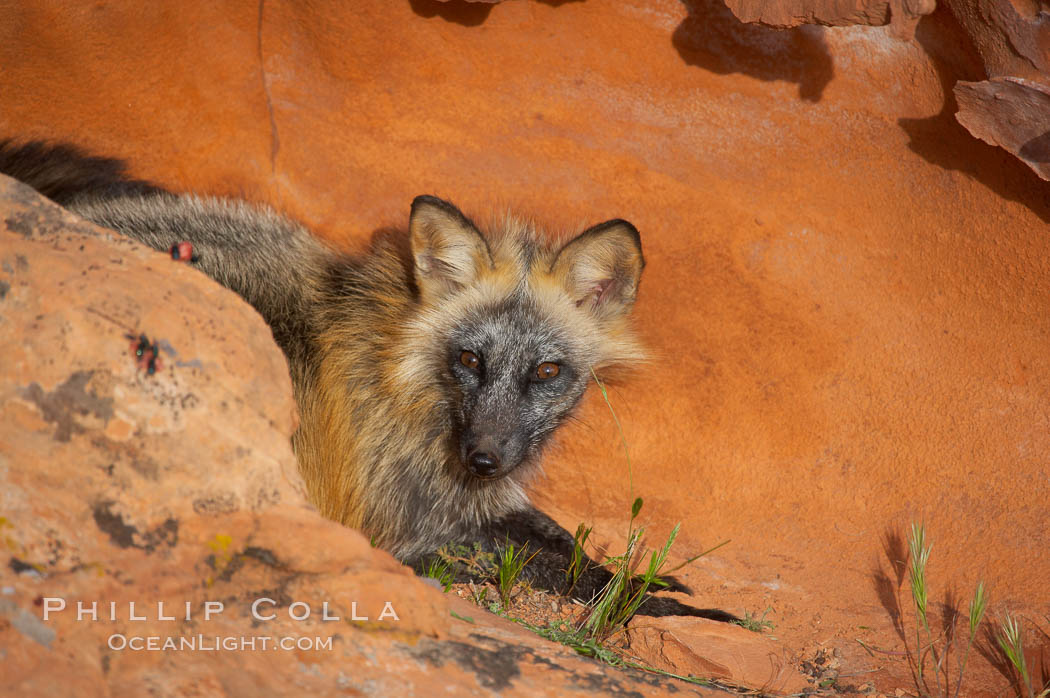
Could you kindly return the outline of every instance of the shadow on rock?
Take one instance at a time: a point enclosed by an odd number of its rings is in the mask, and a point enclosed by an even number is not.
[[[1025,659],[1030,685],[1035,692],[1050,687],[1050,635],[1036,620],[1022,615],[1021,622],[1024,637]],[[986,621],[974,647],[994,668],[1019,695],[1033,695],[1028,686],[1023,683],[1015,669],[1005,655],[999,643],[1000,623],[1001,617],[993,616],[990,622]]]
[[[824,28],[815,26],[804,26],[793,29],[781,30],[740,22],[721,0],[682,0],[689,13],[672,35],[672,43],[685,62],[719,74],[741,73],[765,81],[783,80],[798,83],[800,99],[817,103],[834,75],[833,62],[824,38]]]
[[[483,24],[488,17],[492,9],[501,0],[408,0],[413,12],[422,17],[427,18],[438,16],[447,21],[465,26],[477,26]],[[570,3],[586,2],[583,0],[535,0],[539,3],[555,7]]]
[[[905,641],[905,632],[903,624],[903,614],[900,602],[900,591],[906,570],[908,555],[903,536],[899,530],[890,527],[883,535],[883,550],[889,564],[892,577],[886,573],[880,561],[876,563],[872,576],[874,587],[881,604],[888,614],[899,637]]]
[[[1029,161],[1037,163],[1046,163],[1050,162],[1050,130],[1040,135],[1027,141],[1020,149],[1019,153],[1021,157]]]
[[[982,631],[978,633],[978,637],[973,646],[976,651],[1012,686],[1015,680],[1013,670],[998,643],[996,635],[998,626],[994,619],[990,622],[984,623]]]
[[[482,24],[489,16],[494,4],[486,2],[470,2],[466,0],[409,0],[410,7],[417,15],[426,18],[440,17],[449,22],[467,26],[477,26]]]
[[[980,59],[962,28],[948,10],[940,7],[934,13],[923,18],[917,26],[916,39],[926,52],[939,78],[944,96],[944,106],[935,116],[919,119],[900,118],[897,122],[910,138],[909,148],[928,162],[947,170],[959,171],[978,181],[1004,199],[1022,204],[1046,222],[1050,223],[1050,190],[1024,163],[1002,148],[989,145],[973,137],[955,118],[958,107],[953,88],[957,81],[979,81],[988,79]],[[1047,151],[1046,143],[1050,138],[1041,136],[1030,145],[1026,157],[1035,161]]]

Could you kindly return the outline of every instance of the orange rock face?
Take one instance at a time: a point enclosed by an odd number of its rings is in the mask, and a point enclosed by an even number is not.
[[[913,628],[900,542],[909,522],[925,521],[934,544],[929,579],[935,624],[986,579],[994,612],[1014,611],[1039,620],[1049,604],[1048,454],[1050,450],[1050,204],[1044,184],[1010,154],[975,140],[954,118],[953,84],[988,77],[956,16],[942,7],[918,23],[915,42],[896,40],[882,27],[772,29],[740,23],[715,0],[473,4],[375,1],[325,7],[273,0],[259,5],[109,4],[94,6],[20,3],[0,25],[0,134],[65,140],[130,161],[134,173],[170,187],[270,202],[343,245],[360,247],[379,226],[403,223],[414,194],[442,194],[479,217],[511,207],[562,229],[622,216],[641,229],[648,265],[636,312],[653,360],[609,394],[629,445],[633,475],[629,477],[617,429],[599,395],[593,395],[550,457],[534,497],[569,529],[582,520],[597,526],[594,541],[613,551],[624,539],[632,493],[646,498],[642,513],[654,543],[682,520],[676,553],[685,558],[728,538],[732,541],[685,572],[700,605],[758,612],[771,605],[778,638],[807,655],[824,646],[841,649],[845,684],[916,690],[902,653]],[[114,442],[150,428],[165,434],[173,414],[151,426],[147,407],[106,422],[86,404],[69,429],[104,423]],[[136,544],[164,552],[164,518],[137,521],[135,505],[107,487]],[[1005,691],[1008,678],[976,650],[970,657],[964,693]],[[33,400],[21,397],[4,420],[50,436],[59,426]],[[172,558],[206,575],[204,546],[218,530],[203,523],[183,534],[198,555]],[[66,364],[38,382],[44,403],[75,374]],[[253,492],[214,473],[215,489],[248,506]],[[70,394],[109,395],[94,377],[65,387]],[[243,370],[263,361],[254,347],[230,360]]]
[[[631,653],[645,661],[648,665],[680,675],[693,675],[714,678],[732,685],[776,696],[798,694],[812,687],[796,667],[797,660],[792,651],[770,639],[762,638],[739,626],[702,619],[671,617],[655,619],[637,616],[631,621],[628,635]]]

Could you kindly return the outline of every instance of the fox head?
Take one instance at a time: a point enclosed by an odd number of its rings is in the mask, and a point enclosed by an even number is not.
[[[449,466],[454,477],[477,483],[503,479],[534,464],[552,432],[573,412],[594,373],[616,364],[629,364],[644,358],[628,325],[628,315],[636,297],[644,263],[638,231],[628,222],[615,219],[592,227],[565,242],[552,242],[524,222],[508,219],[483,236],[478,227],[452,204],[437,198],[425,196],[414,199],[409,225],[413,270],[419,305],[407,329],[399,373],[418,388],[422,379],[439,392]]]

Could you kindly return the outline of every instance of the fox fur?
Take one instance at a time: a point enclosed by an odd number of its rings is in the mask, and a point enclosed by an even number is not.
[[[592,376],[645,358],[628,320],[644,265],[639,234],[632,224],[616,218],[567,239],[554,239],[526,221],[508,216],[483,230],[449,202],[423,195],[413,200],[408,227],[408,255],[395,236],[377,236],[367,254],[355,257],[326,246],[299,224],[264,207],[233,200],[174,193],[126,176],[121,161],[87,156],[74,147],[0,142],[0,171],[21,180],[97,225],[117,230],[161,251],[186,240],[195,246],[195,266],[251,303],[263,315],[288,360],[301,419],[292,443],[311,499],[324,516],[358,529],[404,563],[415,564],[445,544],[481,542],[488,550],[510,541],[541,551],[524,572],[536,585],[555,590],[563,584],[574,537],[529,504],[524,488],[553,432],[575,410]],[[695,609],[668,598],[649,598],[639,612],[653,615],[684,614],[726,619],[732,617],[718,610]],[[588,599],[609,580],[609,571],[594,563],[573,590]]]

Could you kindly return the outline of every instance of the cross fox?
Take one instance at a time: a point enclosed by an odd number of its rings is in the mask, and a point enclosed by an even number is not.
[[[290,366],[301,422],[292,442],[311,501],[324,516],[360,530],[407,565],[416,565],[445,544],[480,544],[489,552],[510,541],[538,552],[523,574],[537,587],[562,590],[574,546],[574,536],[530,505],[523,487],[553,433],[578,405],[593,374],[639,362],[645,356],[628,322],[644,264],[638,230],[625,220],[609,220],[564,241],[553,241],[531,224],[508,216],[485,232],[447,200],[421,195],[411,203],[407,252],[395,236],[376,236],[368,253],[355,257],[328,247],[297,223],[264,207],[233,200],[174,193],[126,176],[122,161],[86,155],[72,146],[0,141],[0,171],[24,182],[88,220],[165,251],[186,240],[194,246],[194,265],[253,305],[267,321]],[[639,612],[649,615],[694,615],[725,620],[733,617],[719,610],[693,608],[666,597],[649,597]],[[593,561],[572,590],[588,600],[610,580],[610,572]]]

